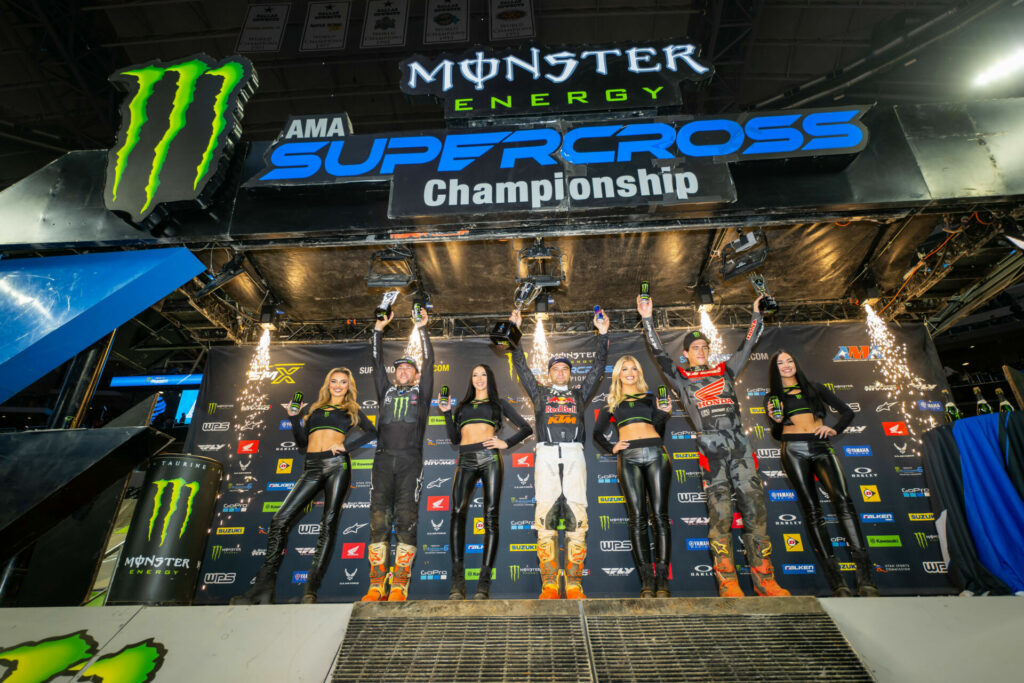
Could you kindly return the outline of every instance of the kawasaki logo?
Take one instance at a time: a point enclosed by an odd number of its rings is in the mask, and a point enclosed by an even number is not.
[[[164,491],[170,486],[170,493],[167,503],[167,509],[164,513],[160,534],[160,545],[162,546],[172,519],[179,506],[183,489],[188,489],[189,493],[186,503],[184,518],[181,522],[178,537],[182,537],[190,519],[194,498],[200,487],[198,482],[191,482],[187,483],[181,478],[167,480],[157,480],[153,482],[156,488],[153,499],[153,509],[148,525],[147,540],[152,540],[154,528],[164,503]]]
[[[167,64],[157,61],[131,67],[110,76],[109,81],[130,93],[121,108],[122,123],[115,146],[109,150],[104,198],[108,210],[129,213],[135,221],[141,221],[161,203],[197,200],[218,173],[222,155],[231,150],[240,133],[242,108],[256,86],[256,77],[251,62],[243,57],[231,57],[218,62],[201,53],[178,63]]]

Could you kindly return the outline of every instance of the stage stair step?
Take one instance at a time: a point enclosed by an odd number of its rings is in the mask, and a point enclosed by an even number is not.
[[[493,600],[485,602],[410,601],[405,603],[356,603],[330,681],[371,681],[378,683],[405,681],[625,682],[682,681],[873,681],[840,631],[814,598],[797,597],[784,599],[746,598],[742,599],[682,598],[656,600],[614,599],[572,601]]]

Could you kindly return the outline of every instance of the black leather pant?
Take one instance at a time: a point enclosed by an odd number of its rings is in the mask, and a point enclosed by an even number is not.
[[[467,512],[477,480],[482,480],[484,540],[481,567],[488,569],[493,568],[497,550],[499,527],[500,499],[503,480],[503,461],[499,450],[484,448],[478,444],[460,448],[459,460],[452,488],[452,506],[450,536],[452,564],[463,564],[464,560]]]
[[[834,506],[839,524],[846,539],[852,555],[865,553],[866,549],[856,512],[849,494],[846,481],[831,445],[824,440],[784,440],[781,446],[781,466],[794,488],[804,519],[813,550],[827,577],[835,565],[835,559],[815,485],[815,476],[821,484]]]
[[[269,528],[266,555],[260,574],[275,575],[281,563],[290,530],[306,505],[323,489],[324,495],[324,504],[318,539],[312,566],[308,573],[306,592],[316,592],[331,558],[342,507],[349,494],[351,478],[351,465],[348,454],[333,456],[330,451],[307,453],[302,474],[273,517]]]
[[[653,527],[656,563],[665,564],[669,563],[671,543],[668,510],[668,501],[672,476],[672,468],[663,445],[659,444],[628,448],[619,453],[617,468],[618,483],[625,499],[634,562],[638,568],[651,566],[650,543],[648,532],[648,521]]]

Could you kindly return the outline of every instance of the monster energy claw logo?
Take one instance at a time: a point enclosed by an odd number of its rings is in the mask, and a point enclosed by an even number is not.
[[[401,395],[403,396],[398,396],[394,399],[393,408],[393,419],[400,420],[404,418],[407,412],[409,404],[409,395]]]
[[[86,666],[82,680],[113,683],[146,683],[153,680],[164,662],[167,651],[163,645],[150,639],[129,645],[115,653],[104,655],[88,665],[99,649],[97,641],[83,630],[34,642],[26,642],[7,648],[0,648],[0,665],[6,665],[6,671],[0,671],[1,680],[11,683],[30,683],[53,680],[57,677],[78,676]]]
[[[110,76],[109,80],[131,93],[122,106],[118,143],[108,153],[107,178],[104,198],[108,209],[129,213],[136,221],[141,221],[160,203],[198,199],[215,174],[222,154],[233,147],[233,140],[239,137],[242,109],[256,84],[256,77],[250,60],[237,56],[218,61],[200,53],[177,63],[168,64],[157,61],[131,67]],[[169,158],[173,158],[186,172],[164,173]],[[170,169],[177,171],[178,166],[171,164]]]
[[[157,480],[152,482],[156,488],[153,499],[153,510],[150,517],[148,527],[147,540],[152,540],[154,528],[164,504],[164,492],[170,486],[170,491],[167,508],[164,514],[160,534],[160,546],[162,546],[166,538],[166,534],[172,519],[179,506],[183,489],[188,489],[189,493],[187,498],[184,518],[181,522],[178,537],[182,537],[187,527],[192,511],[192,505],[200,486],[198,482],[186,482],[181,478],[167,480]]]
[[[509,570],[510,568],[510,580],[514,582],[518,581],[520,576],[520,565],[510,565]]]

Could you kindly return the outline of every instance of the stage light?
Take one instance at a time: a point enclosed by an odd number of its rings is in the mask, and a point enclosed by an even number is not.
[[[855,282],[852,289],[857,305],[869,304],[873,306],[877,304],[881,297],[879,286],[875,274],[869,269],[865,269]]]
[[[714,298],[712,286],[706,282],[702,282],[695,288],[695,295],[697,300],[697,304],[701,307],[711,307],[714,303]]]
[[[974,80],[974,85],[978,87],[985,86],[992,82],[1004,79],[1019,71],[1024,68],[1024,48],[1020,48],[1006,57],[998,61],[980,73]]]
[[[409,247],[396,246],[388,249],[376,252],[371,256],[371,260],[366,278],[367,288],[404,288],[417,280],[417,276],[413,253]]]
[[[549,309],[552,299],[543,292],[536,300],[535,305],[535,312],[541,318],[545,317]]]
[[[265,330],[276,330],[276,320],[282,311],[278,310],[276,304],[264,304],[260,310],[260,325]]]
[[[545,246],[542,238],[538,237],[533,245],[519,250],[517,258],[517,284],[528,281],[542,288],[556,288],[562,285],[566,278],[562,264],[561,252],[558,248]]]
[[[245,258],[244,252],[237,252],[227,264],[226,262],[214,277],[193,295],[193,299],[199,299],[221,288],[244,271],[243,263]]]
[[[765,233],[760,229],[748,232],[738,229],[739,237],[723,247],[721,254],[722,263],[721,268],[721,275],[723,280],[728,280],[754,270],[761,266],[766,259],[768,252],[768,245]]]

